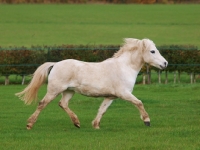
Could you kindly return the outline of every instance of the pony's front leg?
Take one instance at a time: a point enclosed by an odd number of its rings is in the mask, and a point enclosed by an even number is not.
[[[48,103],[52,101],[55,97],[55,95],[52,95],[46,94],[44,98],[43,98],[41,102],[39,102],[39,104],[35,112],[30,116],[28,120],[27,129],[30,130],[33,126],[35,122],[36,122],[39,115],[42,110],[46,107]]]
[[[100,122],[100,121],[104,113],[105,113],[107,109],[111,104],[113,100],[108,98],[105,98],[100,107],[98,111],[98,113],[96,117],[92,122],[92,124],[95,129],[99,129],[100,127],[99,128]]]
[[[125,100],[129,101],[135,105],[138,109],[139,110],[141,119],[143,120],[145,125],[148,126],[150,126],[150,120],[149,116],[144,107],[143,103],[139,100],[133,95],[131,93],[127,92],[128,93],[122,93],[124,94],[119,97]]]

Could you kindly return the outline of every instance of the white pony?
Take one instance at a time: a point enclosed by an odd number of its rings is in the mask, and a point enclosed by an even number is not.
[[[30,83],[22,92],[16,94],[19,98],[25,102],[25,104],[31,104],[35,100],[37,100],[37,94],[40,87],[48,76],[48,81],[47,92],[43,99],[40,101],[36,111],[32,114],[28,120],[27,129],[31,129],[36,121],[40,113],[47,105],[50,102],[57,96],[62,93],[62,97],[58,105],[65,110],[68,114],[76,127],[80,128],[80,123],[78,118],[76,114],[68,107],[68,103],[70,99],[71,99],[75,92],[88,96],[97,97],[103,97],[105,98],[101,105],[99,109],[96,117],[93,121],[92,124],[95,129],[99,129],[100,121],[103,115],[111,104],[114,99],[119,98],[130,102],[136,106],[139,110],[141,118],[144,121],[145,125],[150,126],[150,119],[148,114],[145,110],[142,102],[135,97],[132,93],[133,88],[138,74],[145,62],[160,69],[166,68],[168,63],[160,54],[155,45],[151,40],[147,39],[140,40],[131,38],[126,38],[124,44],[119,51],[115,53],[113,57],[97,63],[82,62],[77,60],[69,59],[58,62],[47,62],[43,64],[36,70]]]

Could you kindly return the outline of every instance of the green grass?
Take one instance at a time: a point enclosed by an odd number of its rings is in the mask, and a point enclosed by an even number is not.
[[[38,120],[32,130],[26,130],[26,119],[32,114],[36,107],[36,105],[26,106],[14,96],[14,93],[21,91],[25,86],[18,85],[0,86],[0,122],[0,149],[4,149],[9,150],[18,149],[22,150],[49,149],[55,150],[70,149],[92,150],[96,149],[101,150],[109,150],[113,149],[120,150],[144,150],[148,149],[155,150],[175,150],[179,149],[184,150],[196,150],[200,149],[200,133],[199,126],[200,122],[199,117],[200,113],[199,109],[200,105],[200,96],[199,94],[200,84],[175,84],[161,85],[155,84],[151,85],[136,85],[133,94],[144,102],[145,107],[151,118],[151,127],[146,127],[140,119],[138,110],[130,103],[117,99],[110,107],[104,116],[101,122],[101,130],[96,130],[92,128],[91,123],[97,112],[97,110],[103,98],[92,98],[86,97],[76,94],[70,102],[70,107],[79,117],[81,124],[80,130],[74,127],[66,113],[61,109],[58,106],[59,97],[47,106],[40,115]],[[43,86],[39,92],[39,97],[42,98],[46,90],[46,86]]]
[[[45,5],[8,5],[0,4],[0,47],[17,46],[46,45],[77,44],[121,44],[123,38],[127,37],[144,38],[151,38],[157,45],[172,44],[192,44],[200,47],[199,35],[200,25],[200,20],[198,19],[200,12],[200,5],[197,4],[193,5],[106,5],[83,5],[85,4],[77,5],[65,5],[61,4]]]

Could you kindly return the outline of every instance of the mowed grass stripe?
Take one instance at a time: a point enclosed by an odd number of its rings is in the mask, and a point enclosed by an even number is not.
[[[199,30],[200,20],[196,19],[200,13],[199,5],[69,5],[56,4],[52,5],[0,5],[0,47],[17,46],[46,45],[77,44],[121,44],[123,38],[127,37],[144,38],[151,38],[157,45],[170,44],[191,44],[200,46],[199,37]]]

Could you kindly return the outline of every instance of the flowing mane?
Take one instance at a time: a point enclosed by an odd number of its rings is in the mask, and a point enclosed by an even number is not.
[[[141,40],[137,39],[129,38],[125,38],[124,41],[123,47],[122,45],[119,50],[112,56],[115,58],[116,58],[122,55],[124,52],[129,51],[137,50],[140,46]]]
[[[146,49],[149,45],[149,41],[150,42],[154,45],[155,45],[154,42],[148,39],[138,40],[140,39],[129,38],[125,38],[124,41],[124,43],[120,48],[113,56],[113,58],[116,58],[120,56],[125,52],[128,51],[132,51],[140,49],[143,50],[144,46]]]

